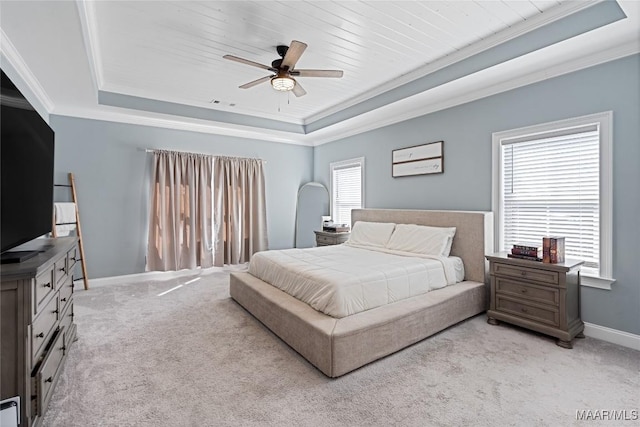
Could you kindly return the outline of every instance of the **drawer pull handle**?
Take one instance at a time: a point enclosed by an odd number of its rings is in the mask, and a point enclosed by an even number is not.
[[[51,282],[46,282],[48,283],[44,283],[43,286],[44,287],[49,287],[50,289],[51,285]]]
[[[42,332],[38,333],[40,334],[35,335],[36,338],[42,338],[44,337],[44,333]]]
[[[77,261],[75,257],[76,256],[72,257],[69,259],[75,262],[76,261]]]
[[[521,308],[521,311],[524,313],[528,313],[528,312],[527,308],[523,308],[525,307]]]
[[[59,271],[64,272],[65,272],[66,268],[65,270],[65,267],[63,267],[59,269]]]
[[[55,310],[53,310],[52,313],[57,314],[59,313],[59,310],[57,309]]]
[[[61,302],[66,302],[67,300],[67,298],[61,298]]]
[[[523,293],[527,293],[528,290],[526,288],[522,288],[521,291]]]
[[[44,381],[47,382],[51,383],[52,382],[52,378],[51,376],[49,377]]]

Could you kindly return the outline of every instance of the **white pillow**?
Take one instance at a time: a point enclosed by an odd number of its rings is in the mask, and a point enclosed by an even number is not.
[[[387,249],[426,255],[445,256],[449,256],[452,242],[456,231],[456,227],[435,227],[410,224],[397,224],[393,233],[386,246]]]
[[[397,224],[391,223],[368,222],[356,221],[352,228],[350,236],[347,243],[357,245],[380,247],[385,247]]]

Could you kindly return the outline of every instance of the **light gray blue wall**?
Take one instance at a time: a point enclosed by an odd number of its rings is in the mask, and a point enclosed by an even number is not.
[[[636,55],[524,87],[317,147],[314,151],[314,180],[329,185],[329,162],[364,156],[366,165],[365,192],[366,208],[402,208],[491,210],[491,135],[495,132],[610,110],[614,113],[613,201],[613,275],[616,280],[611,291],[582,287],[582,317],[584,321],[640,335],[640,282],[637,265],[640,252],[640,228],[637,223],[640,207],[640,56]],[[391,151],[395,149],[444,139],[445,174],[399,178],[391,178]]]
[[[146,251],[148,191],[152,154],[143,152],[147,147],[223,155],[261,158],[267,161],[265,169],[267,216],[270,249],[294,247],[296,195],[299,187],[312,179],[313,149],[308,147],[183,131],[52,115],[49,122],[55,132],[56,149],[55,166],[56,183],[66,182],[66,173],[73,172],[76,180],[82,229],[89,278],[94,278],[144,272]],[[57,191],[57,200],[65,196]]]

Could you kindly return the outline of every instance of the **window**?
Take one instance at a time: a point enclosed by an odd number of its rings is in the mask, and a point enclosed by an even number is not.
[[[364,157],[332,163],[330,164],[331,186],[331,216],[334,223],[351,225],[351,210],[364,207]]]
[[[611,216],[611,138],[612,112],[587,116],[493,134],[493,205],[496,224],[496,248],[501,251],[509,250],[514,243],[541,247],[543,236],[555,235],[565,237],[565,257],[585,260],[582,270],[583,284],[608,289],[613,281],[611,277],[611,237],[612,233]]]

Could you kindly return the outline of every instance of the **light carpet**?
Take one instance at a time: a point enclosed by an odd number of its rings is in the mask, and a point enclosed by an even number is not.
[[[477,316],[401,351],[336,379],[328,379],[229,297],[229,272],[218,271],[212,274],[162,281],[106,286],[75,293],[75,305],[78,339],[72,347],[42,425],[47,426],[367,426],[496,426],[639,425],[632,415],[639,410],[640,376],[640,352],[589,338],[575,341],[572,351],[556,346],[552,338],[504,324],[497,326],[487,325],[485,315]],[[577,421],[577,410],[601,416],[601,410],[618,411],[618,421]],[[166,291],[179,285],[183,286],[161,296]]]

